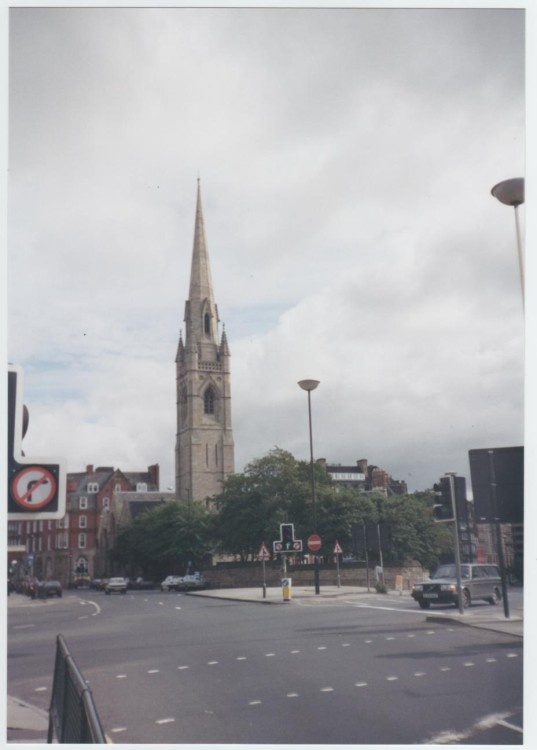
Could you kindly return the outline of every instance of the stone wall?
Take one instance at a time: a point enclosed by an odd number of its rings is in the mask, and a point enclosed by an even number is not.
[[[211,588],[263,587],[263,563],[220,563],[213,567],[202,571]],[[384,567],[384,581],[389,589],[394,589],[397,574],[403,576],[403,590],[410,590],[414,582],[421,580],[429,574],[419,563],[413,562],[401,567]],[[376,580],[374,567],[368,571],[363,563],[343,564],[339,569],[341,586],[367,586],[374,587]],[[314,586],[314,565],[287,565],[287,574],[292,580],[294,586]],[[267,586],[281,586],[282,566],[272,562],[265,565],[265,579]],[[320,585],[337,585],[337,565],[320,565]]]

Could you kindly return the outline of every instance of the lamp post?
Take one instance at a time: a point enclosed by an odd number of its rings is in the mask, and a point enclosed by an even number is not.
[[[298,381],[298,385],[304,390],[307,391],[308,397],[309,434],[310,444],[311,481],[312,487],[312,501],[313,523],[313,532],[317,534],[316,500],[315,477],[313,454],[312,421],[311,412],[311,392],[318,387],[320,381],[309,379]],[[319,561],[317,555],[315,555],[314,579],[315,583],[315,593],[319,595],[320,591]]]
[[[491,190],[491,194],[502,203],[513,207],[515,212],[515,221],[519,270],[522,296],[523,310],[524,308],[524,269],[521,238],[518,213],[518,206],[524,203],[525,196],[524,193],[524,178],[513,178],[501,182],[495,185]]]

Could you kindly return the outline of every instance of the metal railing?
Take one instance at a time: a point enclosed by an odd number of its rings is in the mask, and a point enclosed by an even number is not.
[[[49,721],[47,743],[51,744],[55,736],[58,743],[106,744],[106,739],[98,716],[89,685],[76,665],[61,634],[57,638],[52,695],[49,713]]]

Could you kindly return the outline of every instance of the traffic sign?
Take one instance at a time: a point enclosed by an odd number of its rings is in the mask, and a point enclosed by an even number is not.
[[[60,459],[46,458],[29,458],[23,455],[21,445],[22,439],[28,419],[24,409],[22,397],[23,387],[23,375],[22,368],[10,365],[8,369],[8,465],[7,480],[8,514],[9,520],[29,520],[33,519],[48,520],[64,518],[66,506],[66,472],[64,463]]]
[[[333,550],[333,554],[343,554],[343,551],[337,540],[336,539],[335,545]]]
[[[316,534],[313,534],[308,537],[307,544],[310,551],[317,551],[321,548],[322,542],[320,536]]]
[[[263,542],[257,557],[262,560],[267,560],[271,558],[270,553],[266,546],[264,542]]]

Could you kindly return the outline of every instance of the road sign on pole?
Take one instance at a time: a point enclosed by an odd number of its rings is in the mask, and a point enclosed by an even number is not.
[[[259,551],[258,555],[258,559],[265,560],[269,560],[271,556],[269,551],[264,542],[263,542]]]
[[[307,544],[310,551],[314,552],[319,550],[322,546],[322,542],[320,536],[316,534],[313,534],[308,537]]]
[[[29,520],[36,519],[45,520],[60,519],[65,515],[66,495],[66,475],[65,464],[60,459],[46,458],[29,458],[23,455],[21,446],[23,434],[24,411],[23,402],[23,375],[22,368],[10,365],[8,369],[8,465],[7,480],[8,514],[9,520]]]

